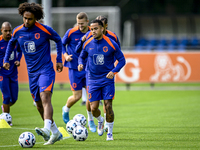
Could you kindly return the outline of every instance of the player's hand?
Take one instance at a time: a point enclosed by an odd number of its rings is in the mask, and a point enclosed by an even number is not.
[[[81,64],[79,65],[78,66],[78,71],[82,71],[83,69],[83,65]]]
[[[113,79],[114,78],[114,74],[111,70],[107,75],[106,78]]]
[[[73,59],[72,56],[73,55],[68,55],[66,52],[64,55],[66,61],[71,61]]]
[[[85,42],[86,41],[86,37],[85,34],[82,38],[82,42]]]
[[[20,66],[20,62],[18,60],[13,63],[18,67]]]
[[[60,72],[58,73],[62,72],[63,68],[63,64],[61,63],[56,63],[56,68],[57,72]]]
[[[6,70],[9,70],[10,68],[10,64],[8,63],[4,63],[3,66]]]

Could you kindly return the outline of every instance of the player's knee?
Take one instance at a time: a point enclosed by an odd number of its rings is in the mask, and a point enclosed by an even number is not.
[[[73,96],[75,101],[78,101],[80,98],[81,100],[82,94],[80,93],[75,94]]]
[[[3,102],[3,104],[9,105],[10,103],[10,98],[8,97],[4,97]]]
[[[11,106],[16,103],[17,99],[15,100],[11,100],[10,102],[10,106]]]
[[[98,109],[98,107],[92,106],[91,105],[91,110],[92,112],[96,112]]]
[[[112,110],[112,103],[106,103],[105,106],[106,111],[111,110]]]

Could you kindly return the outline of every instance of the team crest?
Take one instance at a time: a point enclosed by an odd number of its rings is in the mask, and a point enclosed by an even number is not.
[[[107,52],[108,51],[108,47],[106,46],[104,46],[103,49],[104,52]]]
[[[35,33],[35,39],[39,39],[40,37],[40,33]]]

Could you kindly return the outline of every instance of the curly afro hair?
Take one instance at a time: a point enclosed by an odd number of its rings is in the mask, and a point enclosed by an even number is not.
[[[18,11],[21,16],[23,16],[24,12],[27,11],[33,13],[37,21],[38,20],[43,19],[44,17],[43,7],[39,4],[33,3],[29,3],[25,2],[25,3],[20,4],[18,8]]]

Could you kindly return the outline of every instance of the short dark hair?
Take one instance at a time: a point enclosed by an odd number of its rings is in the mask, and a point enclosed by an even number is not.
[[[99,20],[104,21],[105,25],[106,23],[107,25],[108,21],[107,17],[100,15],[101,16],[97,16],[96,19]]]
[[[25,3],[20,4],[18,8],[18,11],[21,16],[23,16],[24,12],[27,11],[33,13],[37,21],[38,20],[43,19],[44,17],[43,7],[39,4],[33,3],[29,3],[25,2]]]
[[[99,26],[100,24],[103,28],[103,24],[101,20],[95,19],[96,20],[92,20],[90,24],[94,23],[98,23]]]

